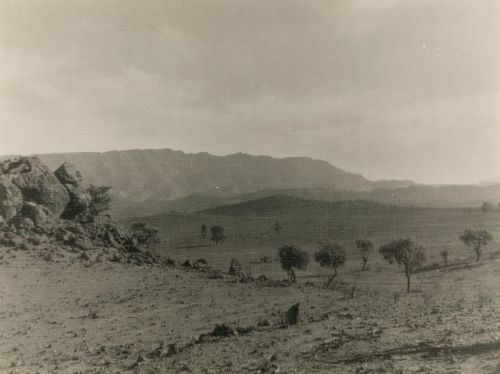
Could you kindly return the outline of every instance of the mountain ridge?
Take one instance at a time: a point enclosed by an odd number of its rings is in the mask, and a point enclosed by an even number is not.
[[[178,199],[196,193],[209,193],[219,189],[231,194],[250,193],[265,189],[300,188],[312,188],[327,187],[342,190],[364,191],[376,188],[381,183],[398,187],[402,185],[417,185],[410,181],[384,181],[378,182],[370,181],[360,174],[348,172],[325,161],[306,157],[293,157],[279,158],[263,155],[253,155],[242,153],[235,153],[223,156],[217,156],[205,152],[197,153],[188,153],[166,148],[162,149],[141,149],[99,152],[82,152],[41,154],[37,155],[50,167],[54,168],[63,161],[73,162],[90,183],[112,185],[117,195],[139,201],[151,199],[164,200]]]

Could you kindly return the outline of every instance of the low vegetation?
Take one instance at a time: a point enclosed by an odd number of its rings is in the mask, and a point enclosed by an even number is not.
[[[87,190],[90,197],[90,201],[88,206],[88,210],[91,216],[97,216],[98,214],[109,210],[111,206],[111,202],[112,198],[111,197],[110,192],[112,188],[109,186],[98,186],[90,185]]]
[[[132,237],[136,240],[138,244],[144,245],[157,244],[160,242],[159,233],[159,229],[145,222],[135,222],[130,227],[129,231]]]
[[[448,250],[444,250],[440,252],[441,257],[442,257],[445,268],[448,264]]]

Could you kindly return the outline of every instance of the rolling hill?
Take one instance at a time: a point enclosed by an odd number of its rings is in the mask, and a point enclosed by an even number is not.
[[[255,217],[270,216],[326,216],[334,214],[338,215],[355,212],[372,213],[407,211],[407,208],[385,205],[370,201],[360,200],[354,200],[335,202],[329,202],[305,199],[284,195],[274,195],[267,197],[243,202],[235,204],[221,206],[205,210],[199,213],[207,215],[236,216],[251,216]]]

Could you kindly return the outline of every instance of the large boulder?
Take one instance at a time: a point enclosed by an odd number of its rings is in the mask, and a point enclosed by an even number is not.
[[[42,229],[49,229],[52,223],[50,218],[51,214],[49,210],[45,206],[31,202],[25,202],[21,210],[21,216],[28,218],[34,223],[34,225]]]
[[[3,221],[8,222],[12,218],[18,214],[21,208],[23,203],[23,199],[21,191],[12,183],[8,177],[0,173],[0,217],[3,218]]]
[[[54,173],[58,180],[64,185],[69,184],[69,185],[78,186],[82,183],[83,179],[82,175],[77,169],[75,165],[69,162],[64,162]]]
[[[51,171],[36,157],[22,157],[15,159],[2,162],[2,170],[12,183],[18,187],[22,194],[24,202],[33,202],[45,206],[51,213],[54,217],[59,217],[66,207],[69,201],[69,195],[67,191]]]
[[[64,162],[54,173],[54,174],[67,191],[69,196],[69,202],[62,215],[62,218],[69,219],[76,217],[77,215],[86,211],[88,207],[91,198],[87,190],[82,185],[83,178],[82,175],[72,163]]]

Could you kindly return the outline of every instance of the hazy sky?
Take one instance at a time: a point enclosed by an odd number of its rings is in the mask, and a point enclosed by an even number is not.
[[[0,154],[35,153],[166,147],[191,152],[266,154],[279,157],[300,155],[323,159],[347,170],[364,174],[367,178],[406,178],[429,183],[452,183],[475,182],[500,176],[500,0],[382,0],[290,1],[268,0],[201,1],[17,0],[0,0]]]

